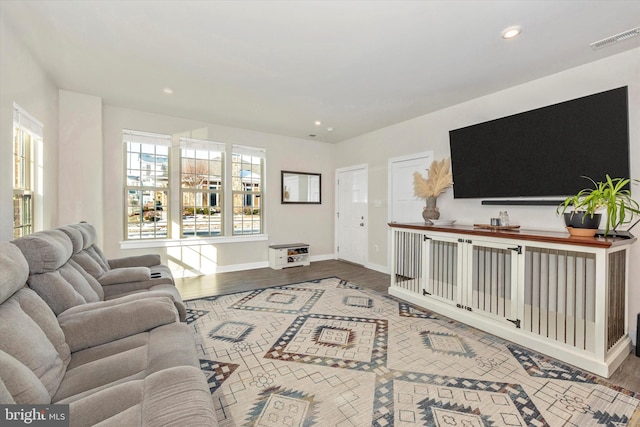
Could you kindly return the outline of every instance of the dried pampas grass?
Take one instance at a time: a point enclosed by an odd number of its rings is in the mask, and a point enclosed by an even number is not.
[[[440,161],[434,160],[428,170],[428,178],[425,179],[419,172],[414,172],[414,194],[418,197],[425,199],[432,196],[437,197],[453,184],[452,175],[450,168],[450,161],[448,158]]]

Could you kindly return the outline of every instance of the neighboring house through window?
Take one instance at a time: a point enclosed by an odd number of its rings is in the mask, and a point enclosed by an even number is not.
[[[34,213],[38,207],[34,207],[35,189],[37,168],[35,166],[37,149],[42,145],[43,131],[43,125],[36,119],[19,106],[14,103],[13,127],[13,137],[14,141],[13,150],[13,231],[14,238],[25,236],[34,232]]]

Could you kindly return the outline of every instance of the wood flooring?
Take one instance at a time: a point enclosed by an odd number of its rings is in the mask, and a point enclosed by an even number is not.
[[[386,293],[390,282],[389,275],[360,266],[336,260],[313,262],[309,266],[289,268],[281,270],[276,270],[265,268],[234,272],[222,273],[191,278],[176,279],[176,284],[184,300],[193,299],[208,296],[220,295],[294,283],[330,277],[338,277],[342,279],[379,292]],[[624,388],[640,393],[640,357],[635,356],[633,351],[621,366],[608,381]]]

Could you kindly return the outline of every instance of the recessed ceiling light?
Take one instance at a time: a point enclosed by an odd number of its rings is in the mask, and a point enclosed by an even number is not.
[[[163,89],[163,92],[166,94],[173,94],[173,90],[171,88],[167,87]]]
[[[501,34],[502,38],[507,39],[512,39],[520,35],[522,30],[523,29],[519,26],[512,26],[503,30]]]
[[[319,126],[323,123],[319,120],[317,120],[313,123],[317,126]]]
[[[327,130],[329,132],[333,132],[334,128],[332,127],[328,127]]]

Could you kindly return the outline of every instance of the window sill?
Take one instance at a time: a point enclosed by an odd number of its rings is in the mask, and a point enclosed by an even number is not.
[[[121,249],[139,249],[165,247],[174,247],[195,246],[219,244],[232,243],[238,243],[262,241],[268,240],[268,234],[260,234],[258,235],[242,235],[226,237],[206,238],[163,239],[146,239],[121,241],[119,244]]]

